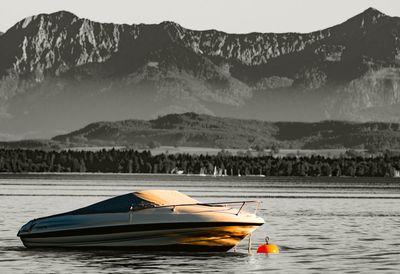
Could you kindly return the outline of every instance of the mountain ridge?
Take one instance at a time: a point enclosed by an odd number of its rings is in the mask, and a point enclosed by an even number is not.
[[[395,18],[386,15],[373,8],[370,8],[365,11],[342,23],[322,30],[306,33],[286,32],[288,33],[267,33],[255,32],[244,34],[227,33],[222,31],[218,31],[213,29],[209,30],[199,31],[187,29],[176,23],[171,21],[164,21],[158,24],[134,24],[130,25],[126,24],[101,23],[78,17],[71,12],[63,11],[56,12],[49,14],[41,14],[28,17],[22,20],[9,29],[5,34],[18,30],[34,27],[39,23],[39,31],[43,31],[44,25],[57,22],[64,23],[63,30],[73,28],[75,23],[79,23],[80,27],[81,45],[87,37],[94,46],[97,43],[95,39],[94,29],[99,28],[103,31],[108,32],[104,29],[112,27],[114,32],[114,37],[116,44],[109,45],[109,50],[117,51],[119,39],[115,32],[128,32],[135,40],[138,36],[140,31],[143,32],[147,28],[151,28],[164,29],[169,37],[175,43],[177,39],[185,46],[190,47],[195,51],[210,56],[220,56],[226,58],[231,58],[244,64],[248,64],[257,65],[266,63],[267,59],[278,57],[285,54],[289,54],[303,49],[307,45],[307,41],[303,43],[296,48],[287,48],[275,49],[268,48],[268,52],[262,49],[250,59],[245,59],[239,54],[231,53],[217,53],[223,52],[224,48],[219,48],[215,51],[210,51],[201,40],[204,36],[207,38],[212,35],[219,36],[221,40],[233,40],[243,38],[249,39],[253,36],[257,36],[258,40],[265,38],[268,40],[280,39],[285,40],[287,35],[295,35],[303,39],[309,38],[308,43],[316,42],[320,39],[329,38],[336,29],[349,24],[354,25],[369,26],[377,23],[380,18],[386,19]],[[253,47],[260,47],[261,44],[268,46],[272,45],[270,41],[257,41],[257,43],[250,41]],[[99,58],[84,60],[88,62],[104,61],[108,57],[98,56]],[[225,45],[226,49],[235,46],[233,42],[238,41],[230,41],[231,44]],[[81,60],[75,65],[80,65],[87,64]],[[185,40],[185,36],[193,36],[188,38],[190,40]],[[246,50],[241,54],[246,56]],[[58,39],[62,38],[59,35]]]
[[[78,17],[67,11],[32,16],[18,22],[0,37],[0,124],[4,137],[31,132],[32,137],[48,137],[59,131],[67,131],[98,120],[116,120],[132,118],[146,119],[169,113],[193,112],[240,118],[255,118],[264,120],[313,121],[324,119],[364,121],[399,121],[400,89],[400,18],[388,16],[371,7],[365,11],[338,25],[309,33],[265,33],[231,34],[215,30],[200,31],[187,29],[174,22],[166,21],[156,24],[123,24],[101,23]]]
[[[67,134],[55,136],[51,140],[76,145],[137,146],[141,147],[156,144],[166,146],[186,146],[220,148],[236,148],[240,149],[255,148],[266,148],[277,146],[284,148],[305,149],[349,148],[388,149],[400,149],[400,123],[379,123],[375,122],[363,123],[340,121],[324,121],[313,123],[291,122],[272,122],[216,117],[204,114],[188,113],[182,114],[170,114],[151,120],[137,120],[133,119],[113,122],[105,121],[93,123]]]

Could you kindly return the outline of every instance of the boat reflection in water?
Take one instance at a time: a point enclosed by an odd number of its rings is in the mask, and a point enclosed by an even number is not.
[[[36,247],[100,248],[125,248],[135,250],[199,251],[227,251],[239,243],[244,238],[264,223],[264,220],[247,210],[248,205],[258,206],[258,201],[248,201],[217,203],[202,203],[178,191],[162,190],[146,190],[122,195],[82,208],[73,211],[32,220],[23,226],[18,233],[24,245],[29,248]]]

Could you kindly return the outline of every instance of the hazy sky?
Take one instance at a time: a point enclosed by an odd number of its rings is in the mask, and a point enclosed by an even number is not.
[[[40,13],[48,13],[60,10],[68,10],[79,16],[102,22],[125,23],[129,24],[138,23],[158,23],[165,20],[174,21],[187,28],[203,30],[212,28],[235,33],[243,33],[255,31],[262,32],[307,32],[324,28],[340,23],[370,7],[373,7],[391,16],[400,16],[400,0],[255,0],[170,0],[40,0],[1,0],[0,7],[0,31],[5,31],[18,21],[28,16]]]

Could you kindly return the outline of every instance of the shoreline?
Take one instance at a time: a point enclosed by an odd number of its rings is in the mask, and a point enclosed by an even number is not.
[[[369,184],[377,185],[378,184],[392,185],[400,186],[400,177],[375,177],[323,176],[221,176],[190,174],[180,174],[146,173],[102,173],[98,172],[94,173],[86,172],[73,172],[69,173],[63,172],[32,172],[30,173],[0,173],[0,180],[11,179],[20,179],[65,180],[88,180],[97,179],[103,181],[115,180],[132,181],[141,181],[145,180],[154,181],[190,181],[205,182],[209,181],[230,182],[261,182],[278,184],[281,183],[289,183],[293,184],[308,183],[337,184],[341,185],[344,184],[350,185]]]

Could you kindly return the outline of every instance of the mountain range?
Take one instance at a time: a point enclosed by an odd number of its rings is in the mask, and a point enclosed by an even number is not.
[[[230,34],[215,30],[200,31],[187,29],[174,22],[164,22],[152,25],[138,24],[130,25],[100,23],[78,17],[67,11],[31,16],[20,21],[0,36],[0,139],[5,140],[38,137],[48,137],[67,132],[93,122],[104,120],[141,119],[152,119],[170,113],[194,112],[209,115],[257,119],[265,121],[292,121],[313,122],[327,119],[334,120],[400,122],[400,18],[386,15],[371,7],[363,12],[338,25],[322,30],[309,33],[266,33]]]

